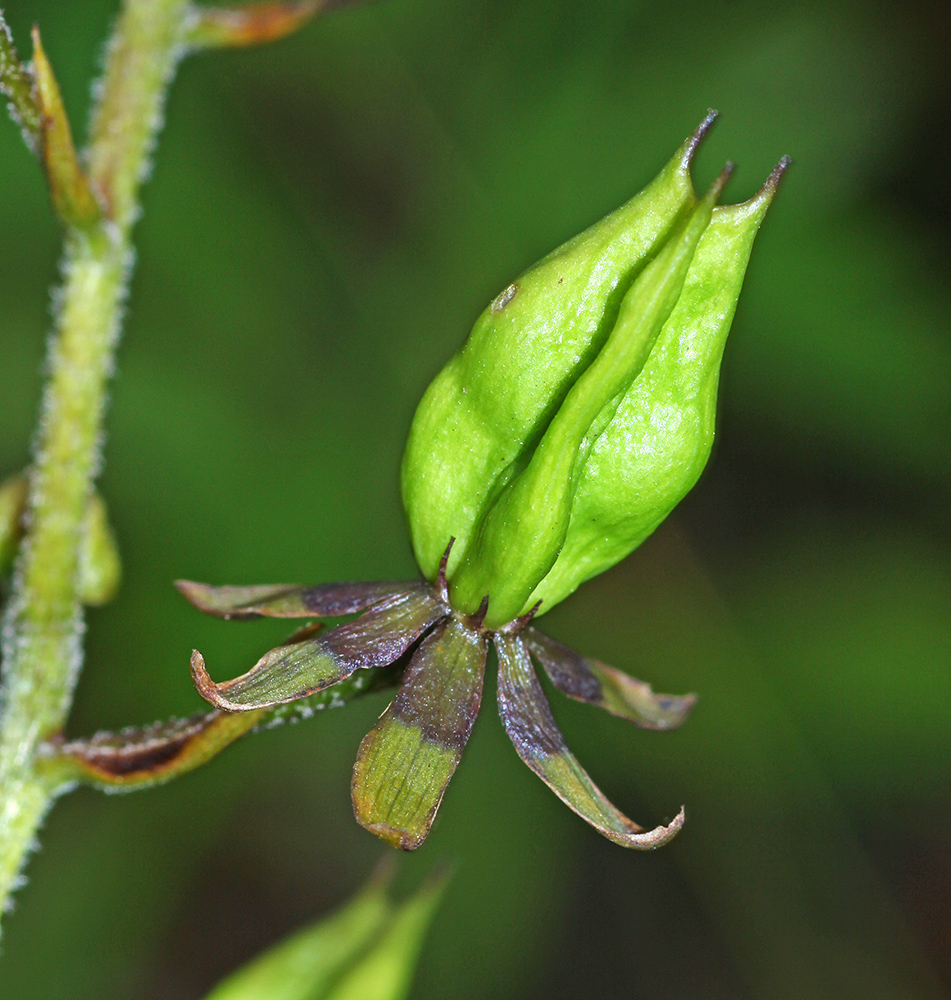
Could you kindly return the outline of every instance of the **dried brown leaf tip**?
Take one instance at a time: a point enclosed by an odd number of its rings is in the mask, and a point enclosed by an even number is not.
[[[190,13],[186,36],[187,44],[194,49],[205,48],[240,47],[261,44],[279,39],[294,32],[321,10],[334,5],[324,0],[263,0],[261,2],[208,7],[193,7]]]
[[[606,709],[647,729],[672,729],[685,719],[695,698],[654,694],[647,685],[547,637],[529,625],[535,610],[490,631],[483,626],[488,599],[473,616],[452,608],[445,579],[449,543],[433,584],[416,582],[295,586],[216,587],[181,581],[178,589],[196,608],[221,618],[359,616],[317,635],[270,650],[244,676],[215,684],[200,653],[192,654],[192,674],[200,694],[226,718],[268,710],[333,691],[369,670],[403,670],[400,691],[359,747],[352,783],[352,799],[357,822],[395,847],[412,851],[425,840],[469,737],[481,703],[485,663],[490,646],[495,648],[499,666],[498,697],[502,722],[520,757],[567,805],[609,839],[629,848],[650,849],[666,843],[682,827],[683,810],[670,823],[647,831],[612,806],[569,751],[555,723],[534,669],[533,658],[547,672],[555,687],[571,697]]]
[[[44,749],[45,765],[64,781],[72,780],[116,790],[136,788],[163,783],[203,764],[222,749],[257,725],[264,712],[237,716],[216,711],[202,715],[141,727],[132,727],[116,732],[102,732],[88,739],[65,742],[50,742]]]

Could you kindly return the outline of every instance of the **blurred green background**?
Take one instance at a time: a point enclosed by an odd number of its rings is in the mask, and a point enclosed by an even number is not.
[[[498,722],[491,679],[474,735],[426,847],[400,862],[406,887],[447,859],[456,871],[423,956],[415,997],[925,998],[947,996],[951,981],[951,533],[951,334],[949,142],[951,19],[946,5],[910,2],[666,3],[613,0],[388,0],[333,13],[270,48],[193,57],[180,68],[138,231],[138,259],[111,406],[103,486],[124,552],[125,582],[117,601],[88,615],[88,655],[69,732],[77,735],[199,710],[186,662],[197,645],[218,677],[240,673],[288,631],[278,623],[224,624],[191,611],[169,585],[176,576],[233,583],[410,577],[414,570],[396,490],[401,446],[417,399],[486,303],[524,267],[631,195],[653,176],[711,105],[722,114],[695,167],[702,188],[729,157],[740,164],[726,200],[749,197],[784,152],[796,161],[758,239],[723,367],[718,446],[706,475],[675,515],[639,552],[545,617],[550,633],[667,691],[700,693],[697,712],[679,733],[651,734],[553,695],[553,708],[574,751],[617,804],[646,825],[688,808],[683,835],[655,855],[622,851],[579,821],[518,761]],[[348,790],[355,748],[387,701],[382,695],[243,741],[204,768],[158,791],[111,797],[79,791],[55,806],[4,931],[0,995],[11,1000],[195,1000],[238,962],[347,897],[387,849],[353,823]],[[28,462],[59,240],[39,171],[10,124],[0,129],[0,475]],[[86,121],[89,86],[117,0],[10,0],[3,4],[22,50],[37,21],[75,123]]]

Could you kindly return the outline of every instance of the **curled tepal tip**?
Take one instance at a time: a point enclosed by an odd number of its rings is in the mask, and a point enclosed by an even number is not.
[[[193,649],[190,660],[190,669],[193,682],[201,697],[216,708],[225,708],[218,693],[217,686],[212,680],[207,670],[203,656],[197,649]]]
[[[221,685],[216,684],[211,678],[207,670],[203,656],[198,650],[193,650],[190,661],[190,669],[193,682],[198,692],[205,701],[221,711],[230,713],[243,712],[262,707],[258,705],[244,705],[230,700],[222,694],[222,690],[230,687],[233,682],[225,682]]]
[[[650,849],[655,849],[668,843],[682,829],[685,818],[685,810],[683,805],[678,814],[669,824],[659,826],[643,835],[643,839],[640,846]]]

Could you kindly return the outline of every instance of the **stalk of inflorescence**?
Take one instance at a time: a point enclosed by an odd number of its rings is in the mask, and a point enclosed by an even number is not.
[[[183,46],[186,0],[126,0],[107,50],[104,77],[96,89],[86,173],[95,202],[85,217],[59,212],[65,224],[61,285],[55,295],[55,327],[48,347],[47,372],[31,467],[26,529],[2,623],[2,713],[0,717],[0,898],[5,904],[19,880],[23,862],[56,789],[35,767],[39,743],[63,728],[83,658],[84,619],[78,586],[85,513],[99,467],[109,380],[132,263],[131,229],[138,213],[138,193],[161,117],[165,93]],[[35,68],[43,54],[34,52]]]
[[[2,616],[0,695],[0,909],[7,905],[41,821],[54,798],[70,784],[49,759],[66,722],[83,657],[83,599],[90,603],[90,562],[107,532],[101,499],[94,496],[94,482],[99,470],[108,387],[133,260],[132,229],[139,212],[139,192],[161,122],[165,96],[180,57],[187,52],[268,42],[293,32],[323,7],[327,0],[263,0],[231,6],[197,6],[187,0],[125,0],[106,50],[104,75],[95,88],[88,148],[84,158],[78,157],[55,76],[34,27],[32,64],[22,63],[0,10],[0,88],[30,150],[43,162],[53,207],[65,229],[61,284],[54,294],[55,326],[49,345],[44,388],[25,505],[6,535],[19,543],[9,598]],[[232,740],[238,731],[211,717],[198,727],[213,744],[226,729]],[[164,777],[195,765],[186,739],[180,757]],[[16,508],[20,494],[17,476],[7,482],[6,506]],[[117,562],[99,583],[117,580]],[[171,726],[180,743],[189,727]]]

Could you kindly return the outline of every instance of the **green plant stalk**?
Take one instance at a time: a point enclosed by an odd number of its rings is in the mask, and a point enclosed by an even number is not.
[[[105,76],[97,91],[88,152],[89,178],[103,206],[103,219],[87,229],[67,228],[55,331],[51,341],[29,493],[28,531],[14,573],[13,589],[2,620],[3,671],[0,710],[0,903],[5,905],[19,880],[22,864],[55,793],[55,786],[42,778],[35,766],[38,744],[63,729],[82,662],[84,622],[78,588],[84,514],[98,469],[108,384],[132,262],[131,229],[138,213],[138,194],[161,118],[164,96],[181,52],[187,0],[126,0],[107,51]]]

